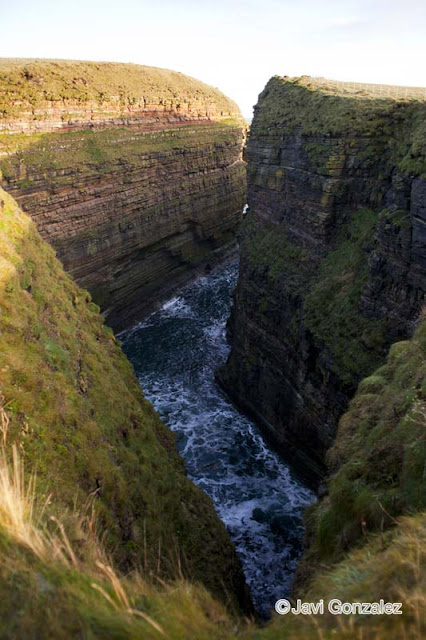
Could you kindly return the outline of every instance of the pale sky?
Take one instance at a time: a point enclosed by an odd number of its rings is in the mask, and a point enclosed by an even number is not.
[[[183,72],[219,88],[238,103],[245,117],[251,118],[253,106],[268,79],[274,75],[300,75],[323,76],[331,79],[419,86],[426,86],[426,0],[149,0],[0,0],[0,57],[37,57],[130,62],[168,68]]]

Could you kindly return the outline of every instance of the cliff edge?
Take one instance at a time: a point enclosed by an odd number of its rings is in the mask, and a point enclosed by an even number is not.
[[[245,167],[242,158],[245,124],[236,105],[218,90],[181,73],[144,66],[109,63],[0,59],[0,165],[3,186],[35,221],[43,238],[53,245],[65,268],[77,282],[89,290],[109,323],[115,329],[128,326],[202,266],[215,263],[233,243],[246,198]]]

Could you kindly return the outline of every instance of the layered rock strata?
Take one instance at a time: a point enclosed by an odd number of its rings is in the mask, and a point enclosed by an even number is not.
[[[324,454],[333,442],[337,422],[360,379],[371,372],[382,360],[391,341],[407,337],[423,305],[426,279],[425,136],[426,105],[419,93],[391,88],[358,87],[307,78],[293,79],[274,77],[259,97],[247,147],[249,212],[243,228],[240,276],[228,332],[232,348],[228,363],[218,377],[234,399],[261,422],[267,435],[307,473],[314,483],[323,474]]]
[[[214,262],[233,241],[245,200],[245,171],[242,155],[244,124],[237,106],[217,90],[178,73],[134,65],[84,63],[7,61],[0,64],[0,163],[4,186],[34,220],[42,236],[52,244],[68,272],[81,284],[89,289],[111,325],[119,329],[131,322],[179,283],[191,276],[197,266]]]

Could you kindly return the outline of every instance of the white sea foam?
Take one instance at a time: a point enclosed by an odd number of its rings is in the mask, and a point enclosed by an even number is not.
[[[291,580],[301,549],[302,526],[301,509],[313,500],[313,494],[293,477],[289,468],[266,444],[256,427],[230,403],[214,382],[214,372],[225,360],[229,349],[225,337],[226,320],[230,307],[231,293],[236,281],[236,265],[229,265],[201,278],[187,287],[134,329],[125,333],[123,347],[134,365],[142,388],[164,420],[176,432],[179,451],[184,458],[190,476],[212,499],[219,515],[227,526],[237,549],[256,604],[263,614],[273,608],[275,600],[288,594]]]
[[[193,312],[190,306],[186,303],[182,297],[178,296],[168,301],[163,304],[159,313],[161,313],[169,317],[189,317],[193,316]]]

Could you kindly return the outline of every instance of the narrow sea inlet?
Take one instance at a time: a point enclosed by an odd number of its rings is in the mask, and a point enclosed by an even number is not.
[[[302,515],[304,507],[314,500],[314,494],[296,479],[287,465],[267,445],[255,425],[235,408],[215,382],[214,373],[226,359],[228,352],[225,330],[238,273],[238,263],[233,261],[218,268],[208,275],[198,278],[141,323],[121,335],[123,349],[132,363],[144,392],[164,421],[176,433],[179,452],[185,461],[189,477],[212,498],[219,516],[226,525],[239,554],[255,604],[260,613],[266,617],[278,598],[289,597],[291,581],[302,549]]]

